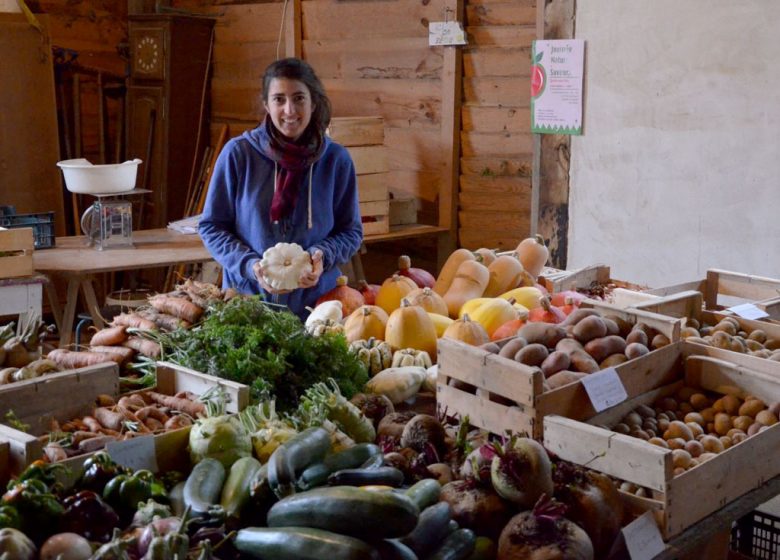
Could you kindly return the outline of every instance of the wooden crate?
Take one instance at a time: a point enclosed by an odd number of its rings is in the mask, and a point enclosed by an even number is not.
[[[717,269],[709,269],[705,279],[649,290],[648,293],[660,296],[668,296],[688,291],[699,291],[703,297],[703,305],[706,310],[717,311],[743,303],[752,303],[766,311],[772,319],[780,320],[780,279],[776,279]]]
[[[448,339],[438,339],[438,352],[437,402],[440,409],[451,415],[469,416],[470,424],[502,436],[507,430],[526,433],[539,439],[542,435],[543,418],[550,413],[578,419],[586,419],[595,413],[582,384],[578,382],[550,391],[543,391],[544,376],[539,368],[530,367],[464,343]],[[602,315],[615,314],[631,323],[643,322],[656,329],[674,341],[678,341],[682,321],[637,310],[625,310],[604,304],[593,304]],[[660,375],[663,381],[663,373],[649,372],[643,362],[632,360],[615,367],[630,396],[640,394],[658,382],[655,376]],[[475,393],[449,385],[451,378],[476,387]],[[665,356],[669,352],[662,348],[650,353]]]
[[[544,427],[544,446],[561,458],[636,484],[651,490],[653,498],[641,498],[622,492],[633,511],[653,511],[664,539],[668,540],[743,495],[757,488],[780,473],[780,423],[726,450],[710,460],[677,476],[673,475],[672,452],[640,439],[616,433],[598,426],[611,426],[640,404],[650,404],[660,397],[674,393],[684,383],[713,391],[726,385],[735,386],[768,402],[780,401],[780,380],[755,371],[701,354],[701,346],[682,341],[641,358],[651,368],[667,369],[670,358],[674,358],[673,381],[636,396],[583,422],[556,415],[546,417]]]
[[[32,255],[34,248],[34,240],[32,228],[20,228],[14,229],[0,230],[0,279],[5,278],[11,278],[23,276],[31,276],[34,272]],[[2,256],[7,253],[9,256]]]
[[[551,293],[556,293],[568,290],[585,290],[595,284],[609,288],[605,295],[608,302],[621,307],[628,307],[634,304],[653,299],[657,297],[646,293],[647,287],[634,283],[611,278],[611,268],[606,265],[591,265],[577,270],[569,271],[545,267],[539,275],[539,283]]]
[[[349,117],[345,118],[333,118],[328,132],[333,140],[345,146],[349,152],[355,166],[364,234],[369,235],[389,232],[389,214],[388,165],[387,150],[384,144],[384,120],[380,117]]]
[[[0,438],[0,487],[5,488],[6,484],[10,477],[9,462],[9,452],[10,446],[7,440]]]
[[[0,392],[0,410],[12,411],[21,422],[30,426],[26,433],[0,423],[0,437],[7,439],[10,446],[10,473],[16,474],[22,471],[27,465],[43,456],[43,444],[37,437],[48,433],[52,419],[63,422],[88,414],[94,407],[97,396],[103,394],[118,398],[120,386],[118,366],[112,362],[48,375],[36,379],[14,383]],[[174,364],[160,362],[157,369],[158,383],[156,391],[170,395],[187,390],[199,395],[216,386],[222,387],[229,399],[225,409],[229,412],[241,411],[248,404],[249,390],[247,386],[200,373]],[[187,437],[189,427],[153,436],[162,440],[158,445],[163,447],[181,437]],[[76,470],[90,454],[83,454],[64,461],[66,465]]]

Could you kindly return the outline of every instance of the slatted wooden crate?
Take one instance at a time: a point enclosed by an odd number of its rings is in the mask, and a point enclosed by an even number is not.
[[[32,256],[34,248],[34,240],[32,228],[19,228],[15,229],[0,230],[0,279],[5,278],[11,278],[23,276],[29,276],[33,274],[33,261]]]
[[[595,414],[582,384],[578,382],[550,391],[543,391],[544,376],[539,368],[531,367],[455,340],[439,339],[438,346],[437,402],[440,409],[450,415],[469,416],[470,424],[502,436],[506,431],[523,432],[537,438],[542,437],[543,418],[549,414],[559,414],[570,418],[585,419]],[[603,315],[616,315],[633,324],[642,322],[656,329],[673,341],[679,340],[682,320],[665,317],[643,311],[622,309],[594,302],[593,306]],[[636,395],[648,390],[647,379],[652,379],[653,372],[646,369],[643,362],[631,360],[615,368],[627,389]],[[451,385],[450,380],[460,381],[476,388],[474,393]],[[651,353],[665,355],[666,350],[662,348]]]
[[[389,229],[389,207],[387,150],[384,144],[384,122],[382,117],[345,117],[332,119],[329,129],[329,133],[333,140],[347,147],[355,165],[359,194],[359,198],[364,234],[374,234],[387,233]]]
[[[772,320],[780,320],[780,279],[771,278],[717,269],[709,269],[705,279],[653,289],[647,292],[659,296],[668,296],[688,291],[699,291],[703,296],[703,303],[704,309],[712,311],[721,311],[728,307],[744,303],[752,303],[767,312]]]
[[[616,433],[599,426],[613,426],[639,404],[651,404],[661,397],[673,394],[684,384],[717,392],[725,386],[732,386],[769,402],[780,401],[780,381],[764,374],[702,354],[702,346],[681,341],[638,359],[647,363],[645,369],[656,372],[657,386],[638,395],[629,394],[630,399],[593,417],[584,422],[556,415],[545,417],[544,432],[544,446],[559,457],[649,489],[653,497],[643,498],[621,492],[633,511],[653,511],[664,539],[668,540],[714,512],[780,474],[780,423],[720,453],[716,457],[674,477],[672,451],[633,437]]]
[[[570,271],[545,267],[539,277],[539,283],[551,293],[556,293],[568,290],[586,290],[595,286],[599,286],[607,288],[605,296],[607,301],[620,307],[627,307],[631,305],[653,299],[657,297],[646,293],[647,287],[639,284],[611,278],[611,268],[606,265],[592,265]]]
[[[13,412],[20,422],[29,426],[28,431],[21,431],[5,424],[0,424],[0,436],[9,442],[9,469],[12,474],[17,474],[33,461],[42,458],[44,444],[38,437],[48,433],[52,419],[63,422],[89,414],[94,407],[97,396],[103,394],[118,398],[120,385],[118,368],[112,362],[53,374],[27,381],[17,382],[0,391],[0,410]],[[226,406],[227,412],[238,412],[247,406],[249,397],[249,388],[244,385],[207,375],[174,364],[159,362],[157,370],[157,391],[171,396],[181,391],[189,391],[199,395],[217,386],[222,388],[228,399]],[[161,447],[161,454],[166,455],[165,447],[181,438],[188,438],[189,427],[155,435],[155,447]],[[62,462],[76,472],[91,453],[72,457]],[[170,457],[171,462],[177,458]]]
[[[9,463],[9,443],[4,439],[0,438],[0,487],[4,488],[10,476]]]

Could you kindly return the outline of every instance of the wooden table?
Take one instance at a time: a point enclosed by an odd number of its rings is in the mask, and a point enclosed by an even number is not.
[[[212,257],[197,234],[181,234],[169,229],[139,230],[133,233],[134,247],[108,249],[101,251],[87,245],[86,236],[58,237],[54,248],[33,252],[33,266],[36,271],[49,275],[58,275],[68,280],[65,308],[61,314],[58,302],[51,282],[47,283],[46,288],[60,334],[60,348],[71,344],[76,309],[80,288],[83,293],[88,310],[96,327],[103,328],[104,322],[99,312],[100,306],[96,297],[93,282],[96,274],[124,270],[132,270],[211,261]]]

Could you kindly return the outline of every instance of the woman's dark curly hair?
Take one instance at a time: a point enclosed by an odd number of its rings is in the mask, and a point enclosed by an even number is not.
[[[275,78],[282,78],[299,81],[306,85],[312,98],[313,110],[311,120],[302,138],[303,143],[321,146],[324,142],[325,133],[331,118],[331,105],[322,83],[308,63],[298,58],[284,58],[269,65],[265,71],[263,78],[263,101],[268,103],[268,93],[271,81]]]

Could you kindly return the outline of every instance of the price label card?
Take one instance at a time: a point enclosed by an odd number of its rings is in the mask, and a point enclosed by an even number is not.
[[[446,21],[444,22],[429,22],[429,46],[456,45],[467,45],[466,35],[459,21]]]
[[[654,558],[665,550],[665,546],[661,535],[652,513],[649,510],[622,529],[631,560],[650,560]]]
[[[109,443],[106,448],[111,459],[118,464],[136,470],[145,469],[153,472],[157,472],[158,468],[156,457],[154,436],[143,436],[141,437],[136,437],[123,441]]]
[[[748,303],[731,307],[727,309],[742,318],[747,319],[760,319],[770,316],[765,311],[753,304]]]
[[[581,381],[587,393],[596,412],[600,412],[617,404],[626,400],[628,396],[615,368],[608,368],[588,375],[582,378]]]

